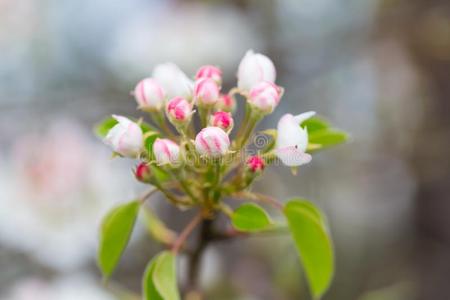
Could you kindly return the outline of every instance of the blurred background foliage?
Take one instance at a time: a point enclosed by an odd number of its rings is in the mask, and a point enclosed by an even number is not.
[[[129,93],[139,79],[150,74],[154,64],[172,60],[190,75],[202,64],[216,64],[224,70],[225,89],[233,86],[238,62],[248,48],[271,56],[277,67],[278,83],[287,89],[280,106],[261,124],[261,128],[272,128],[283,113],[313,110],[352,134],[351,142],[332,150],[315,155],[312,163],[301,169],[298,176],[292,177],[288,168],[278,167],[269,170],[256,188],[280,199],[301,195],[314,201],[327,212],[337,254],[337,269],[335,281],[325,299],[360,300],[446,299],[450,298],[450,164],[448,150],[450,146],[450,4],[447,0],[300,0],[167,1],[147,0],[111,1],[0,0],[0,299],[116,299],[119,293],[124,300],[123,288],[139,293],[142,273],[146,263],[161,247],[148,238],[144,226],[136,234],[113,280],[118,283],[108,290],[102,289],[94,260],[98,222],[105,211],[115,203],[131,199],[145,187],[133,181],[130,170],[133,163],[118,159],[109,160],[110,153],[91,133],[91,125],[110,113],[140,116]],[[293,245],[285,236],[243,239],[215,245],[208,250],[203,265],[202,283],[208,299],[308,299],[306,286]],[[151,203],[175,229],[181,229],[190,216],[172,211],[158,198]]]

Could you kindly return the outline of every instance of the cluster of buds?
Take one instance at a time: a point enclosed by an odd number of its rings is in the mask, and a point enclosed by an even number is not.
[[[310,154],[306,153],[308,142],[308,132],[300,126],[304,121],[314,115],[313,111],[294,116],[290,114],[283,115],[278,124],[277,134],[273,136],[272,147],[265,147],[256,155],[247,155],[245,150],[252,138],[256,126],[263,117],[273,112],[280,102],[284,89],[276,84],[276,72],[273,62],[266,56],[249,50],[241,61],[237,73],[237,86],[225,93],[222,88],[222,71],[216,66],[209,65],[201,66],[192,80],[173,63],[162,64],[155,67],[152,76],[138,82],[133,92],[138,109],[149,113],[154,123],[153,127],[146,126],[147,130],[142,130],[143,120],[135,122],[123,116],[113,116],[116,122],[106,135],[105,140],[119,156],[141,159],[141,163],[135,168],[135,176],[139,181],[152,184],[164,190],[166,185],[153,173],[157,171],[166,174],[171,184],[175,183],[189,200],[183,203],[201,203],[211,205],[210,194],[219,195],[212,198],[216,199],[248,187],[254,179],[262,174],[267,164],[273,163],[277,158],[284,164],[290,167],[295,167],[308,163],[311,159]],[[234,130],[235,126],[234,113],[236,109],[236,97],[243,98],[246,110],[245,117],[239,121],[238,130]],[[205,185],[211,193],[204,193]],[[199,115],[199,121],[195,122],[195,115]],[[190,184],[194,181],[201,184]]]
[[[151,77],[141,80],[132,92],[140,110],[149,114],[153,124],[146,123],[142,118],[137,121],[114,115],[97,126],[96,131],[113,150],[116,155],[139,160],[134,172],[137,181],[154,186],[140,198],[120,205],[107,215],[102,226],[99,251],[99,265],[105,277],[110,275],[131,233],[132,228],[142,204],[155,192],[160,192],[168,202],[183,210],[190,209],[197,210],[196,214],[179,234],[175,234],[154,216],[149,217],[156,226],[149,226],[154,238],[170,247],[170,251],[164,251],[150,261],[144,275],[144,299],[180,299],[176,286],[175,256],[184,249],[188,238],[196,226],[202,224],[197,245],[188,255],[197,256],[205,245],[216,238],[230,238],[254,232],[277,229],[282,224],[273,222],[263,208],[254,203],[245,203],[235,209],[228,205],[228,200],[263,201],[283,213],[303,261],[320,262],[321,268],[317,269],[314,263],[304,264],[315,300],[320,298],[329,285],[333,274],[333,261],[332,244],[320,210],[307,200],[296,198],[283,203],[269,196],[249,190],[254,182],[269,166],[279,162],[289,167],[295,172],[299,166],[309,163],[312,158],[310,152],[345,142],[346,134],[331,127],[329,123],[319,117],[311,118],[316,113],[311,111],[296,115],[286,114],[281,117],[276,128],[255,132],[258,123],[278,106],[283,95],[283,88],[277,85],[274,64],[268,57],[249,50],[241,61],[237,73],[237,86],[227,90],[222,89],[224,82],[220,68],[210,65],[202,66],[191,79],[173,63],[167,63],[156,66]],[[234,230],[221,230],[213,223],[222,212],[229,220]],[[304,236],[302,226],[310,228],[310,234]],[[237,107],[246,110],[239,114],[235,114]],[[170,284],[162,286],[158,284],[165,281]],[[117,247],[109,247],[117,240]],[[237,99],[243,102],[237,106]]]

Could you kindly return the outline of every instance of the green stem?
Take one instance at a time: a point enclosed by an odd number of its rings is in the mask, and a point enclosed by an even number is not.
[[[159,182],[155,181],[151,183],[159,190],[160,190],[169,201],[170,202],[174,205],[189,205],[190,203],[183,201],[179,199],[178,198],[163,187],[162,186]]]
[[[173,174],[180,184],[184,192],[192,199],[194,203],[198,203],[198,199],[194,194],[187,183],[186,184],[186,180],[183,179],[177,171],[173,171],[172,174]]]
[[[207,127],[208,123],[208,115],[210,114],[211,108],[210,106],[200,106],[198,107],[201,124],[202,129],[203,128]]]
[[[246,103],[245,108],[245,114],[243,119],[241,123],[244,126],[240,126],[238,131],[236,134],[236,140],[240,139],[240,138],[245,130],[249,120],[251,107],[250,107],[248,103]]]
[[[172,131],[169,127],[165,120],[163,113],[160,111],[156,112],[151,112],[151,116],[154,121],[159,127],[163,132],[173,139],[176,138],[176,137]]]
[[[237,150],[239,150],[246,146],[247,142],[253,131],[260,120],[260,116],[252,112],[251,112],[249,117],[248,118],[248,123],[244,131],[240,137],[239,135],[236,146]]]

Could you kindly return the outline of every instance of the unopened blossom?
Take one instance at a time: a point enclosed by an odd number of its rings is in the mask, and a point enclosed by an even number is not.
[[[193,82],[187,76],[178,66],[173,63],[165,63],[156,66],[153,71],[153,77],[163,88],[168,98],[172,98],[176,96],[180,96],[189,99],[192,97],[193,86]]]
[[[250,91],[248,101],[251,105],[259,110],[264,113],[271,113],[278,104],[281,98],[282,94],[282,88],[269,81],[262,81],[254,86]]]
[[[151,172],[149,167],[147,163],[143,162],[140,163],[140,164],[136,166],[135,172],[135,176],[137,180],[142,182],[147,183],[150,181],[151,176]]]
[[[226,132],[222,129],[218,127],[206,127],[201,130],[197,135],[195,139],[195,146],[197,151],[202,155],[213,157],[218,157],[223,155],[227,153],[230,145],[230,141],[228,136]]]
[[[125,117],[116,115],[113,115],[113,118],[119,122],[109,131],[105,139],[105,143],[112,147],[114,151],[126,157],[136,158],[141,151],[143,147],[143,133],[141,128],[139,125]]]
[[[210,78],[214,80],[219,86],[222,84],[222,72],[218,67],[210,65],[206,65],[201,67],[200,68],[196,74],[196,80],[200,79],[201,78]]]
[[[159,165],[174,164],[178,163],[180,160],[180,147],[176,143],[169,139],[165,139],[157,138],[153,145],[153,152],[155,156],[156,161]]]
[[[194,97],[197,105],[201,106],[202,105],[208,106],[209,105],[214,105],[218,101],[219,97],[219,87],[213,79],[209,78],[200,78],[195,82],[194,91]]]
[[[279,120],[277,128],[277,137],[275,149],[275,154],[285,165],[293,167],[294,166],[298,166],[309,163],[312,157],[306,151],[308,144],[308,133],[306,128],[302,128],[301,125],[304,121],[315,115],[315,112],[311,111],[310,112],[306,112],[296,116],[290,114],[286,114]]]
[[[192,106],[185,98],[181,97],[174,97],[167,103],[166,108],[166,114],[170,121],[174,124],[183,124],[189,122],[191,118],[193,112],[192,111]]]
[[[246,164],[247,168],[253,173],[258,173],[263,171],[265,167],[265,162],[263,158],[261,156],[257,155],[252,155],[254,156],[251,156],[247,159]]]
[[[135,88],[133,93],[136,100],[138,104],[138,108],[143,110],[150,111],[155,111],[159,110],[163,107],[165,99],[165,94],[161,86],[155,79],[151,78],[145,78],[138,83]]]
[[[238,79],[238,88],[243,91],[250,91],[254,85],[262,81],[266,81],[275,82],[276,76],[276,71],[273,62],[266,56],[262,54],[258,53],[254,53],[253,50],[249,50],[241,61],[239,66],[237,75]]]
[[[234,97],[228,94],[221,94],[220,93],[218,102],[216,104],[216,108],[219,110],[228,112],[232,112],[235,110],[236,106],[236,101]]]
[[[231,113],[222,111],[216,111],[210,118],[210,125],[216,127],[222,128],[225,132],[229,133],[232,129],[234,125],[234,122]]]

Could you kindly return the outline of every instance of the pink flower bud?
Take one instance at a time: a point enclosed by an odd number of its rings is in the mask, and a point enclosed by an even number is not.
[[[260,156],[256,155],[252,156],[250,156],[247,160],[246,164],[248,169],[252,172],[254,173],[263,171],[265,167],[265,163],[264,159]]]
[[[228,133],[232,130],[234,123],[233,119],[230,113],[221,111],[218,111],[213,114],[210,119],[210,125],[216,127],[218,127],[222,129],[226,132]]]
[[[216,106],[218,110],[229,112],[233,112],[235,110],[236,106],[236,99],[228,94],[221,94],[217,103]]]
[[[129,157],[135,158],[141,152],[143,145],[143,135],[142,130],[139,125],[133,122],[127,118],[122,116],[113,115],[113,118],[117,120],[118,122],[114,127],[110,129],[105,139],[105,143],[112,147],[114,151],[124,156]]]
[[[166,114],[171,122],[175,124],[180,124],[184,123],[189,122],[192,114],[192,105],[185,99],[181,97],[177,97],[173,98],[167,103],[166,108]]]
[[[273,62],[266,56],[259,53],[254,53],[253,50],[249,50],[241,61],[239,66],[237,75],[238,79],[238,88],[244,91],[248,91],[253,88],[253,86],[262,81],[266,81],[275,82],[276,76],[276,71]]]
[[[145,183],[149,183],[150,181],[151,176],[151,172],[149,167],[146,162],[142,162],[138,165],[137,166],[135,171],[135,175],[136,179],[140,181]]]
[[[159,165],[172,164],[177,164],[180,160],[180,148],[176,143],[171,140],[167,139],[163,139],[157,138],[153,145],[153,152],[155,156],[156,161]]]
[[[207,65],[203,66],[197,71],[195,79],[197,80],[201,78],[208,78],[212,79],[220,86],[222,82],[222,71],[217,67],[210,65]]]
[[[165,100],[165,94],[162,88],[159,83],[155,80],[151,78],[145,78],[139,82],[136,86],[134,90],[134,96],[138,104],[138,108],[149,111],[154,110],[158,110],[162,108]]]
[[[195,146],[197,151],[202,155],[206,155],[212,157],[217,157],[223,155],[227,153],[230,145],[230,141],[228,135],[221,128],[217,127],[206,127],[201,130],[197,135],[195,141]]]
[[[215,104],[218,100],[219,96],[219,88],[217,84],[213,79],[209,78],[199,78],[195,83],[194,92],[194,96],[196,100],[197,105],[211,105]]]
[[[248,99],[249,103],[254,107],[255,107],[264,113],[271,113],[278,104],[281,98],[282,94],[282,89],[273,83],[268,81],[262,81],[253,87],[250,91]]]

